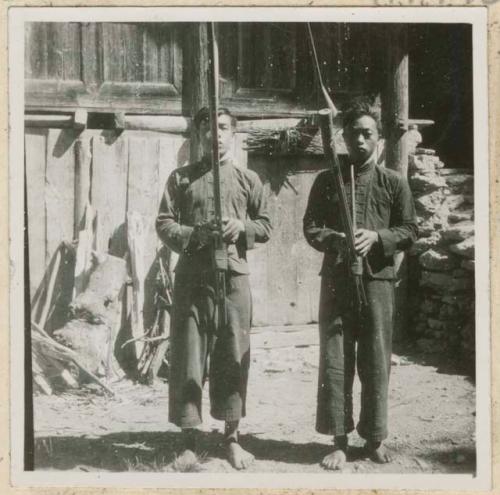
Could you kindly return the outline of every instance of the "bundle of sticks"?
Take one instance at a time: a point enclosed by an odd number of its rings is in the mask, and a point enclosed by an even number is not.
[[[159,268],[155,298],[155,318],[154,323],[144,340],[144,346],[138,362],[138,372],[140,381],[146,383],[151,384],[157,376],[161,366],[165,360],[169,343],[168,338],[170,319],[170,312],[172,304],[171,287],[171,283],[169,275],[163,264],[162,258],[159,258]]]
[[[154,315],[153,323],[144,329],[144,306],[145,302],[144,283],[146,276],[146,269],[144,264],[147,229],[142,215],[137,212],[132,211],[127,214],[127,227],[128,255],[131,278],[132,294],[125,299],[131,303],[127,309],[130,316],[133,337],[122,344],[122,348],[133,343],[135,347],[135,352],[138,360],[137,365],[137,380],[143,383],[151,384],[156,377],[165,357],[168,346],[168,331],[170,319],[169,313],[172,303],[171,290],[172,286],[169,273],[165,266],[161,251],[157,255],[158,270],[155,282],[153,307]]]
[[[170,314],[172,303],[172,285],[170,276],[160,255],[158,258],[159,269],[156,279],[156,284],[154,300],[155,315],[153,324],[140,335],[137,335],[137,331],[132,333],[136,336],[128,340],[122,344],[122,348],[130,344],[141,344],[137,365],[137,378],[139,382],[147,384],[152,384],[157,376],[162,364],[169,365],[166,357],[169,343],[168,338],[170,319]],[[138,298],[131,298],[127,296],[127,301],[131,300],[135,301]]]

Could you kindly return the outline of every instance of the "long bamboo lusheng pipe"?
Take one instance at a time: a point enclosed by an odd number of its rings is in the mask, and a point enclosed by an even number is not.
[[[331,110],[333,119],[338,115],[338,111],[333,102],[324,84],[317,55],[314,39],[310,23],[307,23],[309,38],[310,43],[314,61],[315,69],[316,76],[320,87],[324,97],[326,101],[327,107]]]
[[[215,220],[217,231],[214,241],[213,252],[213,268],[215,272],[215,299],[217,331],[221,331],[227,325],[226,306],[226,295],[225,280],[228,267],[228,260],[227,247],[222,237],[222,201],[220,185],[220,160],[218,138],[219,127],[218,124],[218,110],[219,106],[218,87],[219,70],[218,69],[218,50],[215,32],[215,24],[212,22],[207,23],[208,45],[208,57],[209,61],[208,76],[209,109],[212,144],[212,162],[214,197]]]
[[[362,258],[356,254],[354,230],[353,220],[351,216],[341,171],[339,160],[332,143],[333,139],[333,116],[331,110],[327,108],[319,111],[321,133],[323,142],[325,156],[330,164],[334,177],[336,190],[339,197],[340,213],[343,228],[346,238],[348,261],[355,287],[358,306],[360,308],[367,305],[367,301],[362,279],[363,267]]]
[[[333,135],[334,137],[333,119],[338,113],[338,112],[324,85],[322,77],[310,23],[307,23],[309,38],[313,56],[317,79],[320,86],[326,102],[327,108],[319,110],[320,123],[324,152],[326,157],[330,163],[334,177],[336,189],[340,200],[340,211],[344,232],[346,237],[348,260],[356,291],[356,296],[359,308],[367,304],[366,296],[362,280],[363,268],[363,261],[362,257],[357,255],[355,247],[355,227],[353,219],[347,199],[339,161],[334,145]],[[352,194],[353,202],[352,208],[354,214],[355,204],[354,193]]]

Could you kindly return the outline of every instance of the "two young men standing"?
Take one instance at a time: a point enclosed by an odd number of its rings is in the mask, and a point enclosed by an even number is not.
[[[169,420],[183,429],[185,448],[183,456],[193,456],[196,427],[201,423],[201,398],[204,379],[209,375],[211,415],[225,422],[225,447],[228,460],[237,469],[247,468],[254,458],[238,444],[238,424],[244,415],[250,351],[251,301],[246,253],[257,242],[267,242],[271,232],[271,223],[263,187],[257,174],[234,164],[231,152],[235,120],[228,110],[219,108],[219,139],[224,225],[223,237],[228,246],[229,272],[227,279],[227,328],[221,333],[214,323],[214,283],[210,252],[210,241],[214,229],[213,178],[210,166],[211,138],[207,109],[201,109],[194,121],[205,153],[201,161],[176,170],[169,177],[161,203],[156,225],[160,239],[180,256],[176,271],[170,341],[172,358],[169,385]],[[354,164],[357,209],[356,228],[356,249],[363,258],[365,270],[363,281],[368,299],[368,306],[360,312],[350,304],[354,298],[343,251],[345,243],[338,212],[338,201],[329,170],[319,174],[312,188],[304,220],[304,235],[312,247],[325,253],[322,270],[319,324],[320,328],[320,362],[316,429],[320,432],[334,436],[334,450],[321,462],[326,469],[341,469],[346,461],[347,434],[354,429],[352,410],[352,386],[355,369],[357,342],[357,366],[362,385],[361,410],[358,432],[366,440],[368,453],[375,462],[387,462],[391,459],[381,443],[387,437],[387,399],[394,307],[394,280],[393,253],[409,247],[416,237],[417,229],[412,197],[405,179],[375,164],[375,150],[379,137],[379,119],[368,104],[358,104],[344,112],[344,135],[349,155],[345,165]]]

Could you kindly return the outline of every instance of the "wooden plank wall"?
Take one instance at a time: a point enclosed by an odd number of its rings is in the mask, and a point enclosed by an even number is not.
[[[76,136],[72,129],[29,129],[25,130],[25,157],[27,173],[30,264],[30,289],[32,296],[42,281],[45,270],[60,243],[74,239],[75,183],[76,157],[82,154],[77,151],[85,148],[90,153],[91,167],[90,196],[92,204],[98,213],[97,248],[121,256],[125,255],[126,245],[125,219],[128,211],[138,211],[143,217],[147,228],[146,245],[146,270],[152,266],[159,245],[154,227],[154,223],[160,199],[167,176],[172,170],[186,162],[188,158],[186,140],[181,136],[149,132],[127,131],[119,135],[112,131],[87,130]]]
[[[305,324],[317,321],[320,279],[318,275],[320,270],[322,255],[309,246],[303,236],[302,221],[306,207],[310,189],[316,176],[324,166],[323,160],[316,157],[305,158],[293,157],[284,158],[258,156],[249,158],[248,167],[256,171],[270,190],[270,206],[273,223],[273,234],[269,242],[248,253],[254,310],[254,326]]]
[[[32,297],[43,277],[46,264],[46,224],[45,201],[45,181],[47,134],[47,130],[32,129],[26,134],[25,141],[25,158],[27,189],[29,191],[28,204],[29,215],[28,220],[30,267],[30,290]]]

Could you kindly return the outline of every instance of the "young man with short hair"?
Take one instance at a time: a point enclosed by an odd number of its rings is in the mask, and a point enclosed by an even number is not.
[[[240,167],[233,162],[232,149],[236,120],[226,108],[219,108],[218,135],[223,222],[223,240],[227,243],[228,259],[228,271],[226,275],[226,290],[227,324],[225,328],[217,328],[214,293],[215,280],[211,254],[211,241],[214,231],[214,197],[211,159],[212,140],[208,108],[202,108],[193,119],[205,155],[200,161],[175,170],[168,179],[156,222],[157,234],[167,246],[180,255],[175,271],[175,279],[170,337],[169,420],[182,429],[185,449],[181,457],[194,459],[196,429],[202,422],[201,402],[203,384],[208,374],[211,411],[211,416],[225,422],[225,447],[228,460],[235,469],[245,469],[253,460],[253,456],[238,444],[238,428],[240,419],[245,416],[245,406],[250,354],[251,299],[246,251],[253,248],[255,242],[265,242],[270,238],[271,226],[266,197],[261,181],[255,172]]]
[[[361,383],[361,408],[357,431],[366,442],[365,449],[372,460],[381,463],[390,462],[391,456],[382,443],[387,436],[387,409],[394,312],[394,285],[395,273],[393,256],[395,252],[408,249],[417,237],[417,225],[413,200],[406,178],[376,164],[376,150],[380,134],[380,120],[377,112],[368,101],[358,100],[344,111],[343,133],[349,156],[340,158],[348,202],[351,206],[350,181],[350,165],[354,167],[356,217],[353,221],[357,254],[363,257],[363,286],[369,303],[360,309],[357,303],[350,269],[345,260],[345,239],[339,209],[339,199],[332,172],[328,170],[319,174],[312,187],[303,223],[305,237],[312,247],[324,253],[319,313],[320,345],[320,356],[316,426],[317,432],[334,435],[334,450],[322,460],[322,466],[328,469],[342,469],[346,461],[349,433],[354,430],[352,391],[356,365]]]

